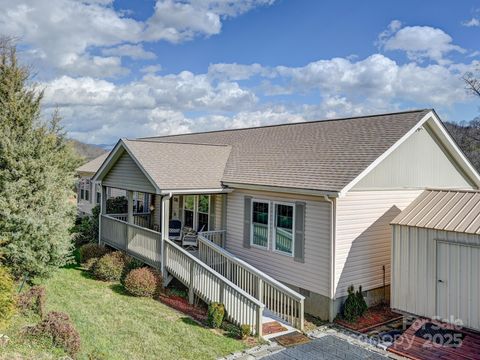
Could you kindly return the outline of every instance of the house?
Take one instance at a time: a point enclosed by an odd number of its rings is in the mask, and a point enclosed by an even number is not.
[[[169,136],[119,140],[92,179],[103,189],[100,242],[126,251],[161,269],[166,279],[175,277],[189,287],[191,300],[195,295],[207,301],[220,301],[226,304],[228,314],[233,322],[250,324],[260,334],[263,315],[270,313],[297,328],[302,328],[304,311],[332,321],[340,310],[350,285],[361,286],[370,305],[389,298],[391,245],[390,222],[427,188],[470,190],[479,188],[480,177],[455,143],[434,111],[422,110],[349,118]],[[197,252],[192,255],[169,238],[169,224],[172,219],[178,219],[184,227],[199,231]],[[129,205],[127,214],[107,214],[105,204],[108,187],[126,190]],[[148,226],[137,226],[133,209],[133,192],[149,193],[151,198]]]
[[[447,190],[427,189],[392,221],[393,231],[392,254],[392,307],[403,312],[452,323],[459,326],[480,330],[480,198],[480,192],[473,190]]]

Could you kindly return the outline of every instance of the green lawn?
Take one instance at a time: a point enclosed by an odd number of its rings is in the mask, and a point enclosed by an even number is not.
[[[90,354],[102,354],[101,359],[211,359],[244,349],[245,345],[241,342],[197,325],[188,317],[153,299],[131,297],[123,292],[123,288],[117,284],[105,283],[89,278],[88,274],[76,268],[64,268],[44,283],[47,289],[47,309],[68,312],[81,335],[82,349],[79,359],[87,359]],[[34,358],[40,357],[40,353],[44,352],[56,358],[60,352],[55,349],[50,349],[43,343],[36,343],[31,346],[16,342],[13,335],[11,344],[5,349],[0,349],[0,358],[8,358],[15,353]],[[22,319],[16,318],[14,328],[32,319]]]

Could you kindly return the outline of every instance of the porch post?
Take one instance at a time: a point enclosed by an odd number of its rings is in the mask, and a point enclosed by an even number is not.
[[[106,187],[102,185],[100,181],[101,193],[100,209],[99,218],[99,223],[98,238],[98,242],[100,246],[102,243],[101,239],[102,233],[102,215],[106,214],[106,206],[107,194]]]
[[[165,246],[165,239],[168,239],[169,229],[169,211],[170,201],[171,195],[167,196],[163,196],[161,200],[162,209],[161,212],[161,247],[162,251],[161,272],[162,276],[165,282],[167,278],[167,272],[165,268],[166,257]]]
[[[134,222],[133,213],[133,191],[129,190],[127,190],[128,209],[127,212],[127,222],[131,224],[135,223]]]

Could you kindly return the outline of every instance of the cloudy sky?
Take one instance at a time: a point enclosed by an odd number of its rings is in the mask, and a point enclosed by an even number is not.
[[[21,59],[36,70],[35,81],[45,88],[45,115],[58,106],[70,136],[87,143],[112,144],[120,137],[134,137],[301,121],[417,108],[434,107],[445,121],[467,121],[478,115],[480,102],[465,91],[461,76],[480,65],[480,3],[474,0],[452,1],[378,1],[258,0],[0,0],[0,34],[18,37]]]

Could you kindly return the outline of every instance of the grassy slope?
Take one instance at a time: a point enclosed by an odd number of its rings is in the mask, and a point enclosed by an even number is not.
[[[124,293],[121,285],[101,282],[89,278],[87,274],[78,269],[71,268],[61,270],[44,284],[47,286],[47,310],[65,311],[70,315],[81,335],[82,341],[82,352],[80,358],[85,358],[92,353],[103,354],[106,359],[211,359],[245,348],[242,342],[221,335],[197,325],[184,315],[175,311],[159,302],[151,299],[130,297]]]

